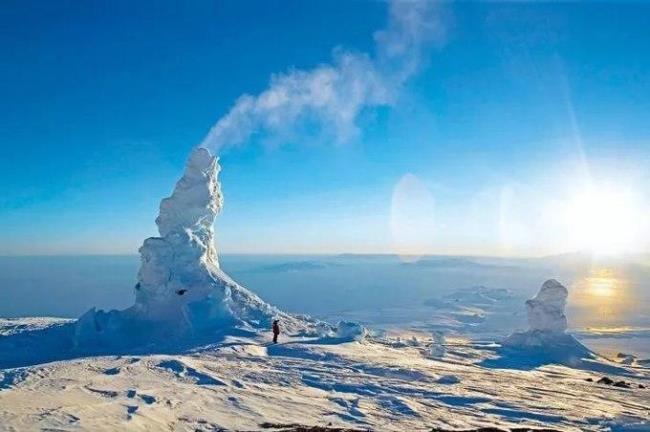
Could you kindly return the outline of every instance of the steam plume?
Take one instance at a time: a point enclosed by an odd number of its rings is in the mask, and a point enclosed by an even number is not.
[[[272,76],[268,88],[257,96],[245,94],[240,96],[228,113],[218,120],[200,145],[216,153],[226,146],[233,146],[245,143],[253,133],[261,132],[270,137],[287,137],[293,135],[305,124],[315,125],[318,131],[336,142],[344,142],[358,134],[357,119],[363,110],[374,107],[392,105],[406,81],[417,72],[422,62],[423,54],[432,41],[439,40],[442,34],[434,2],[428,1],[392,1],[390,5],[388,25],[385,29],[375,33],[375,55],[334,49],[332,63],[320,65],[310,71],[294,70]]]

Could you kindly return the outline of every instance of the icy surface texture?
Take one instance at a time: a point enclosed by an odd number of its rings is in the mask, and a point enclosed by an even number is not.
[[[144,315],[151,318],[175,318],[177,314],[182,313],[185,305],[210,296],[214,288],[221,289],[226,296],[226,280],[220,272],[214,242],[213,222],[222,205],[222,196],[217,178],[219,167],[217,161],[206,149],[198,148],[190,156],[184,175],[177,183],[172,195],[161,201],[159,215],[156,220],[160,236],[146,239],[140,250],[142,264],[138,274],[138,282],[136,286],[136,307]]]
[[[564,332],[567,328],[567,319],[565,313],[565,308],[568,295],[568,290],[555,279],[550,279],[545,282],[535,297],[526,301],[526,305],[530,330],[552,331],[557,332]]]
[[[343,340],[358,341],[364,340],[368,335],[367,329],[362,325],[356,322],[348,321],[339,321],[336,328],[336,337]]]
[[[196,337],[206,333],[231,328],[268,329],[274,319],[279,319],[284,333],[312,333],[314,322],[304,317],[298,317],[281,312],[235,282],[220,269],[214,242],[213,222],[223,203],[220,187],[217,177],[220,169],[217,159],[207,149],[197,148],[191,153],[183,176],[177,183],[171,196],[162,200],[159,215],[156,220],[160,236],[146,239],[140,249],[141,265],[135,287],[136,297],[135,305],[127,310],[105,312],[92,309],[79,319],[76,331],[77,344],[118,345],[131,339],[130,344],[140,343],[151,337],[166,338],[189,335]]]
[[[214,242],[213,221],[222,207],[223,199],[217,177],[220,169],[217,159],[205,148],[197,148],[191,154],[184,174],[178,182],[171,196],[162,200],[159,215],[156,220],[160,236],[146,239],[140,250],[142,263],[138,276],[135,310],[138,316],[158,321],[178,321],[182,324],[197,327],[209,326],[220,321],[243,323],[256,327],[269,327],[273,319],[282,317],[285,327],[295,324],[295,319],[282,313],[236,283],[220,269]]]
[[[432,342],[430,348],[430,353],[429,351],[430,356],[436,358],[440,358],[444,356],[446,351],[445,345],[446,339],[444,333],[440,331],[433,331],[432,336]]]
[[[574,363],[583,358],[592,356],[592,353],[571,335],[566,333],[567,325],[567,318],[565,314],[565,308],[568,295],[568,290],[556,280],[550,279],[544,283],[535,297],[526,301],[526,306],[528,315],[529,329],[524,332],[516,332],[510,335],[503,343],[503,347],[528,350],[536,356],[544,356],[551,362]]]

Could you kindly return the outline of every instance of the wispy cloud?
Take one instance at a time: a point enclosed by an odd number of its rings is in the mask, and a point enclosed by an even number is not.
[[[229,112],[217,121],[200,145],[218,153],[223,147],[245,144],[254,133],[261,133],[270,138],[282,138],[296,136],[305,125],[313,125],[325,137],[339,143],[347,141],[359,133],[357,121],[363,111],[370,108],[391,105],[395,102],[406,81],[420,69],[426,51],[432,42],[441,40],[443,33],[436,5],[430,1],[394,1],[389,4],[389,17],[387,27],[375,34],[375,52],[371,54],[348,51],[338,48],[334,49],[332,61],[310,70],[293,70],[272,76],[268,89],[257,95],[245,94],[239,97]]]

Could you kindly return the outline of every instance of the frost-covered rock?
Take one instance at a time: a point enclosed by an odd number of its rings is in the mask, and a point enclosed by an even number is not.
[[[76,333],[77,344],[117,344],[132,337],[140,341],[146,340],[151,336],[166,338],[189,334],[195,336],[207,331],[221,330],[234,326],[268,329],[274,319],[280,319],[283,331],[293,333],[305,330],[314,323],[281,312],[235,282],[220,269],[214,241],[213,223],[223,204],[223,200],[217,176],[220,169],[217,159],[205,148],[196,148],[190,156],[184,174],[177,183],[171,196],[162,200],[156,222],[160,236],[146,239],[140,249],[141,264],[135,289],[135,305],[127,310],[105,312],[92,309],[78,321]]]
[[[432,334],[432,343],[430,349],[429,355],[434,358],[440,358],[444,356],[446,352],[445,343],[445,337],[443,332],[439,331],[434,331]]]
[[[330,324],[323,322],[317,322],[314,327],[314,332],[317,337],[322,338],[331,338],[336,336],[336,332],[334,328]]]
[[[136,286],[136,308],[141,316],[156,320],[175,320],[183,317],[187,304],[209,297],[217,287],[223,289],[225,301],[228,282],[220,270],[213,240],[214,236],[213,227],[214,220],[222,206],[222,197],[217,177],[219,170],[218,162],[206,149],[198,148],[190,156],[183,176],[177,183],[172,195],[161,201],[159,215],[156,220],[160,237],[147,238],[140,249],[141,263]]]
[[[360,341],[366,338],[368,334],[367,330],[364,326],[357,322],[347,321],[339,321],[336,328],[336,337],[342,339],[347,340],[351,340]]]
[[[567,319],[565,314],[565,310],[568,294],[568,290],[555,279],[550,279],[545,282],[535,297],[526,301],[526,305],[530,330],[534,330],[564,332],[567,328]]]

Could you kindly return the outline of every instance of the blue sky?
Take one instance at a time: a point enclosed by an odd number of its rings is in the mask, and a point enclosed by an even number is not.
[[[222,252],[267,253],[332,253],[343,252],[538,255],[583,249],[647,252],[650,145],[650,29],[647,24],[650,3],[490,3],[444,3],[437,6],[437,36],[423,53],[420,65],[389,105],[363,109],[354,121],[359,133],[342,140],[302,132],[274,139],[270,145],[260,134],[241,145],[220,150],[225,207],[216,224],[218,246]],[[189,153],[244,92],[253,96],[267,89],[271,75],[294,70],[309,70],[332,61],[334,47],[371,56],[376,51],[375,32],[387,26],[389,4],[384,2],[302,1],[243,1],[195,2],[185,5],[162,2],[9,2],[0,11],[0,107],[0,254],[68,254],[135,253],[145,237],[155,235],[154,221],[160,199],[169,194]]]

